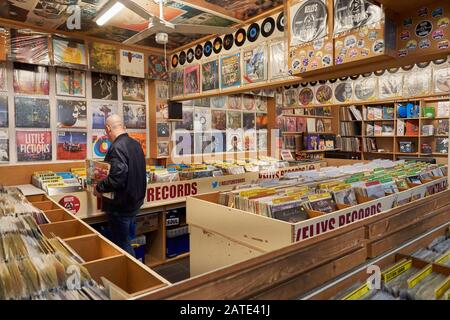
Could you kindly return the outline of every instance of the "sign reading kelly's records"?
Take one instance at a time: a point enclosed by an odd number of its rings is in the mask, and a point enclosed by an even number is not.
[[[295,46],[303,43],[307,43],[325,37],[327,34],[327,21],[328,15],[326,1],[324,0],[301,0],[290,7],[290,25],[291,39],[290,45]]]
[[[145,78],[144,61],[144,54],[139,52],[132,51],[126,50],[120,50],[120,74],[123,76],[128,76],[141,78]]]

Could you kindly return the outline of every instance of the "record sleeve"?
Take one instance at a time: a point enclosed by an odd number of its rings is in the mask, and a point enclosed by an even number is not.
[[[128,101],[145,102],[145,80],[140,78],[130,77],[122,77],[122,97],[124,101]]]
[[[254,111],[256,110],[255,97],[255,96],[248,94],[244,94],[243,97],[243,109],[247,111]]]
[[[226,141],[227,139],[227,152],[239,152],[243,151],[243,133],[242,129],[233,130],[229,129],[226,132],[227,136]]]
[[[267,114],[257,113],[256,116],[256,128],[257,130],[266,129],[268,128],[268,118]]]
[[[209,91],[219,89],[219,61],[217,60],[213,60],[202,64],[202,91]]]
[[[14,93],[34,95],[49,95],[49,78],[48,67],[30,65],[26,64],[18,63],[14,63],[13,78]]]
[[[200,93],[200,72],[199,65],[193,65],[195,66],[190,66],[185,68],[184,71],[184,94],[193,94]]]
[[[17,162],[43,161],[47,161],[52,160],[52,133],[49,131],[16,131]]]
[[[0,27],[0,61],[4,61],[7,60],[7,49],[8,45],[7,42],[9,34],[9,30],[8,32],[6,28]]]
[[[242,95],[238,94],[234,95],[229,95],[227,99],[227,103],[226,105],[227,109],[237,110],[241,110],[242,108]]]
[[[224,89],[232,87],[241,86],[241,72],[240,53],[235,53],[237,54],[224,56],[221,59],[221,88]]]
[[[164,56],[153,55],[149,55],[148,60],[149,58],[148,68],[149,68],[148,72],[148,76],[150,79],[157,80],[164,80],[164,81],[168,80],[168,71],[167,62]]]
[[[9,124],[9,117],[8,100],[8,96],[6,95],[0,95],[0,128],[8,128]]]
[[[256,119],[256,114],[253,112],[244,112],[243,115],[243,126],[244,130],[253,130],[257,127],[255,127]]]
[[[91,72],[92,84],[92,99],[113,100],[118,100],[117,76],[103,73]]]
[[[0,91],[7,91],[7,72],[6,63],[0,63]]]
[[[95,158],[101,158],[103,159],[106,155],[111,144],[107,136],[99,132],[97,133],[93,133],[92,136],[92,157]]]
[[[402,72],[396,72],[398,73],[390,74],[386,73],[378,78],[379,84],[378,88],[379,90],[379,99],[383,99],[402,96],[403,82],[403,76],[404,76]]]
[[[140,144],[142,149],[145,156],[147,156],[147,134],[144,132],[128,132],[129,136],[135,140]]]
[[[345,82],[340,82],[336,84],[335,85],[334,95],[336,102],[344,103],[353,100],[353,82],[349,81]]]
[[[124,50],[120,49],[120,75],[124,76],[141,78],[145,77],[144,54],[140,52],[132,51],[128,50]]]
[[[174,137],[175,151],[177,156],[189,155],[194,154],[194,133],[184,132],[175,132]]]
[[[256,132],[255,130],[249,130],[244,132],[243,141],[243,150],[246,151],[253,151],[257,150],[256,145],[257,147]]]
[[[105,127],[105,121],[110,115],[114,114],[118,114],[118,106],[117,102],[108,102],[96,101],[92,101],[90,105],[90,107],[92,111],[92,129],[104,129]]]
[[[85,71],[72,70],[68,69],[57,68],[56,73],[56,94],[62,96],[85,97],[86,93],[85,92]]]
[[[335,35],[352,29],[373,24],[380,21],[384,15],[382,9],[378,6],[366,0],[334,0],[334,33]]]
[[[265,45],[246,50],[243,51],[243,80],[244,84],[248,84],[255,83],[267,80],[267,53]]]
[[[408,97],[413,97],[420,96],[428,94],[431,90],[430,89],[431,69],[429,68],[419,70],[410,72],[404,77],[403,90],[403,96]]]
[[[8,131],[6,130],[0,130],[0,162],[9,162],[9,140]]]
[[[126,128],[131,129],[146,129],[146,105],[125,103],[123,106],[123,114],[124,124]]]
[[[168,120],[168,104],[166,103],[157,103],[156,108],[157,111],[156,116],[157,120],[161,121],[162,120]]]
[[[283,40],[270,43],[270,78],[273,79],[288,76],[287,69],[287,65],[285,47],[285,41]]]
[[[157,144],[157,157],[168,157],[169,155],[169,142],[167,141],[158,141]]]
[[[289,88],[291,89],[284,89],[283,94],[284,98],[284,102],[285,106],[295,106],[298,102],[298,90],[294,88]]]
[[[323,84],[318,87],[316,91],[316,99],[318,103],[323,104],[327,104],[332,102],[333,95],[333,91],[332,86],[331,86],[327,84]]]
[[[22,97],[14,97],[15,105],[15,126],[19,128],[50,128],[50,109],[49,100],[45,99]]]
[[[314,92],[312,88],[308,87],[300,89],[299,96],[299,101],[301,105],[308,105],[312,103],[314,99]]]
[[[55,65],[64,66],[70,67],[85,68],[87,64],[86,59],[86,53],[84,41],[80,40],[72,39],[68,39],[60,37],[54,36],[52,40],[53,46],[53,60]]]
[[[176,97],[177,96],[182,96],[184,91],[184,71],[182,70],[176,70],[171,73],[171,84],[172,96]]]
[[[175,129],[182,129],[190,131],[194,130],[193,121],[194,110],[193,108],[189,108],[183,107],[183,120],[181,121],[175,122]]]
[[[116,46],[102,43],[92,42],[89,47],[90,68],[94,71],[108,73],[117,73],[117,65]]]
[[[267,150],[267,143],[268,135],[267,130],[258,130],[257,133],[257,141],[258,151],[265,150]]]
[[[156,96],[158,100],[168,100],[169,98],[169,89],[168,85],[164,83],[159,82],[157,83],[156,84]]]
[[[195,149],[195,154],[207,154],[212,153],[212,136],[210,132],[204,133],[205,132],[201,133],[195,133],[194,138],[194,142],[195,146],[194,151]]]
[[[57,133],[57,160],[82,160],[86,159],[87,151],[87,133],[85,132],[59,131]]]
[[[168,137],[170,136],[170,132],[169,125],[168,123],[161,122],[163,123],[157,123],[157,137]]]
[[[211,125],[212,129],[219,130],[226,130],[226,111],[222,110],[211,110]]]
[[[211,97],[210,101],[211,105],[211,108],[217,108],[217,109],[221,108],[225,108],[227,101],[227,96],[223,95],[219,96],[217,96]]]
[[[433,76],[434,80],[434,92],[437,93],[446,93],[450,92],[450,67],[445,67],[447,68],[434,68]]]
[[[64,100],[57,100],[57,116],[58,120],[57,125],[58,128],[87,128],[87,108],[86,101]]]
[[[267,98],[265,97],[259,96],[255,96],[255,105],[256,111],[261,112],[267,112]]]
[[[11,29],[11,46],[9,54],[11,60],[25,63],[40,65],[49,65],[50,63],[48,43],[48,35],[32,31],[28,29],[19,30]]]
[[[378,77],[371,76],[373,77],[361,78],[357,80],[356,80],[354,85],[355,95],[356,99],[364,101],[376,99],[377,98],[376,93],[378,92],[377,89]]]
[[[227,111],[227,129],[237,130],[242,128],[242,112],[240,111]]]
[[[211,133],[211,153],[221,153],[226,151],[226,132],[213,130]]]
[[[199,132],[203,132],[211,130],[211,110],[208,108],[195,108],[194,111],[194,131]]]
[[[322,0],[304,0],[292,5],[290,9],[290,28],[291,34],[290,45],[293,46],[313,41],[327,36],[327,24],[328,14],[326,2]]]

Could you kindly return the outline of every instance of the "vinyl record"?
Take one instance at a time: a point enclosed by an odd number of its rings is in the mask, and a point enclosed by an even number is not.
[[[425,68],[430,65],[430,61],[426,62],[417,63],[417,66],[420,68]]]
[[[187,53],[187,62],[190,63],[194,60],[194,50],[191,48],[190,48]]]
[[[319,80],[319,84],[322,84],[320,85],[326,84],[327,80]]]
[[[348,77],[346,76],[342,76],[344,77],[340,77],[339,80],[344,81],[348,80]]]
[[[301,85],[303,87],[307,87],[308,86],[308,82],[302,82]]]
[[[213,50],[213,47],[211,41],[207,41],[204,45],[203,50],[203,52],[206,57],[209,57],[211,54]]]
[[[313,81],[309,82],[310,86],[316,86],[318,82],[319,81]]]
[[[399,70],[399,68],[391,68],[387,70],[389,71],[388,72],[392,74],[397,73]]]
[[[280,32],[284,32],[285,21],[284,12],[282,12],[278,15],[277,19],[277,23],[276,21],[277,28]]]
[[[200,60],[202,58],[203,54],[203,49],[202,45],[198,44],[195,49],[195,58],[196,60]]]
[[[253,42],[257,40],[259,36],[260,30],[260,28],[258,24],[257,23],[253,23],[248,27],[247,32],[247,39],[251,42]]]
[[[245,29],[241,28],[235,33],[235,45],[239,47],[240,47],[245,43],[246,39],[246,33]]]
[[[232,47],[234,43],[234,38],[232,34],[226,34],[223,41],[223,46],[225,50],[230,50]]]
[[[271,17],[267,17],[263,22],[261,26],[261,35],[262,33],[263,37],[267,37],[271,36],[275,28],[275,22],[273,18]]]
[[[354,75],[350,76],[351,79],[354,80],[358,79],[360,75]]]
[[[298,88],[299,86],[299,84],[295,84],[294,83],[293,88]]]
[[[172,63],[172,68],[176,68],[178,64],[178,55],[176,54],[172,56],[172,60],[171,65]]]
[[[221,51],[222,47],[222,39],[219,37],[218,37],[214,40],[213,45],[213,49],[214,53],[218,54]]]
[[[180,65],[184,65],[186,61],[186,54],[183,50],[181,53],[180,51],[179,58],[179,63]]]
[[[373,73],[377,76],[382,76],[385,72],[387,70],[383,69],[381,70],[376,71]]]
[[[401,68],[405,71],[408,71],[412,69],[413,69],[414,65],[414,64],[410,65],[404,66]]]
[[[363,73],[362,76],[365,77],[370,77],[372,74],[372,72],[365,72],[367,73]]]
[[[291,21],[292,25],[290,29],[294,38],[300,43],[310,42],[325,37],[327,32],[327,8],[324,2],[320,0],[310,0],[304,2],[296,12]]]
[[[329,81],[330,83],[334,83],[338,80],[335,78],[331,79]]]
[[[440,59],[438,59],[433,61],[433,64],[438,65],[445,63],[447,61],[447,57]]]
[[[289,90],[291,88],[290,84],[289,86],[284,86],[285,91],[286,90]]]

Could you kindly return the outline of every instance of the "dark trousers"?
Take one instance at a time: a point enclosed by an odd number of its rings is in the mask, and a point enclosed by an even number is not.
[[[131,245],[131,241],[135,234],[135,219],[137,211],[130,214],[125,215],[118,212],[109,212],[107,213],[110,231],[111,239],[114,243],[134,257],[135,257],[134,250]]]

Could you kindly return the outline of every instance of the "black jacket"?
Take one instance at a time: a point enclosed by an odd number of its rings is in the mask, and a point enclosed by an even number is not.
[[[145,156],[139,143],[127,134],[122,134],[113,142],[108,151],[104,160],[111,165],[110,171],[107,178],[97,184],[97,192],[104,193],[114,192],[114,200],[102,196],[102,209],[107,212],[117,212],[123,215],[129,215],[134,211],[140,208],[143,204],[146,191],[147,182],[146,177],[146,167]]]

